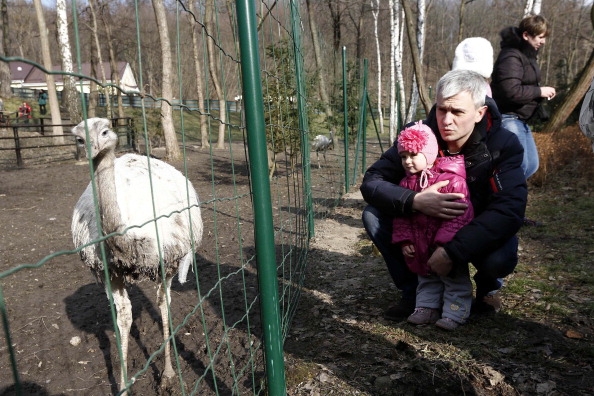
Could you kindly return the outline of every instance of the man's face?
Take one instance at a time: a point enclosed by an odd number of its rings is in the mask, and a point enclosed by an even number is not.
[[[461,148],[468,139],[473,131],[476,123],[480,122],[486,111],[486,106],[481,106],[478,110],[475,106],[470,93],[465,90],[456,95],[446,99],[438,97],[437,101],[436,112],[438,126],[441,137],[447,143],[449,148]]]

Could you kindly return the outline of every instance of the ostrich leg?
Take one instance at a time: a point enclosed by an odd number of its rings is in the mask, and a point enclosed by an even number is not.
[[[127,366],[128,342],[133,317],[132,316],[132,306],[126,288],[125,290],[124,279],[115,277],[114,278],[111,283],[114,303],[116,307],[117,317],[117,323],[120,334],[121,347],[122,353],[122,359],[119,390],[122,391],[125,387],[125,382]],[[121,395],[126,396],[126,392]]]
[[[166,384],[168,380],[174,377],[175,373],[173,369],[170,353],[170,342],[168,342],[169,334],[169,318],[167,306],[168,301],[170,301],[170,289],[172,280],[172,276],[166,279],[166,290],[163,292],[162,284],[159,284],[157,295],[157,300],[161,313],[163,332],[163,338],[165,345],[164,353],[165,361],[165,367],[163,373],[163,379],[165,380],[162,386]]]

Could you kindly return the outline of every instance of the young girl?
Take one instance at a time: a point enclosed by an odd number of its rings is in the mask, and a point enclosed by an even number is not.
[[[418,273],[418,282],[415,311],[407,318],[408,322],[415,324],[434,324],[447,330],[453,330],[468,320],[472,301],[472,287],[467,265],[465,270],[452,271],[448,276],[440,277],[432,274],[427,263],[434,250],[452,239],[458,230],[470,222],[473,217],[473,210],[470,202],[463,155],[458,155],[438,158],[438,144],[435,136],[429,127],[420,121],[398,134],[397,147],[407,176],[400,181],[400,186],[419,192],[436,183],[447,180],[449,184],[439,190],[444,193],[462,193],[466,197],[461,201],[469,205],[464,214],[451,220],[444,220],[417,212],[410,217],[399,217],[394,219],[392,242],[400,245],[407,264],[412,272]]]

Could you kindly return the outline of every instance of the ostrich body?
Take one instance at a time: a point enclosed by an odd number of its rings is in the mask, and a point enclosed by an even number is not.
[[[126,288],[127,284],[147,278],[159,282],[157,300],[161,313],[165,350],[165,367],[163,373],[166,382],[175,375],[170,358],[168,303],[172,278],[179,271],[179,281],[184,282],[196,248],[202,239],[202,223],[197,194],[189,181],[173,167],[161,161],[143,156],[128,154],[116,159],[115,153],[118,137],[110,128],[108,119],[92,118],[87,120],[91,152],[95,175],[103,235],[99,235],[91,182],[75,206],[71,227],[74,245],[79,247],[110,233],[120,233],[105,239],[105,248],[114,303],[117,311],[117,324],[120,333],[123,363],[120,381],[120,390],[124,389],[129,335],[132,322],[132,306]],[[82,248],[80,254],[82,260],[100,281],[104,279],[104,268],[99,242]],[[78,144],[86,146],[85,121],[72,129]],[[163,262],[163,273],[160,264],[159,249]],[[150,181],[154,195],[154,213]],[[165,291],[162,286],[163,275],[165,279]],[[155,224],[155,217],[158,230],[158,240]]]
[[[318,164],[318,168],[321,168],[319,157],[319,152],[322,152],[325,163],[326,161],[326,157],[325,155],[330,146],[334,147],[334,133],[332,130],[330,133],[330,137],[323,135],[318,135],[313,139],[312,144],[312,148],[316,153],[317,160]]]

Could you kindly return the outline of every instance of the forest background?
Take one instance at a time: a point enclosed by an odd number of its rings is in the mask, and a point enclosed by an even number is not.
[[[591,0],[542,1],[510,0],[450,0],[384,1],[306,0],[301,6],[303,56],[308,79],[315,82],[307,94],[331,115],[333,106],[341,102],[341,54],[343,47],[351,64],[359,68],[363,59],[369,59],[368,90],[371,101],[380,113],[381,131],[390,130],[392,139],[398,125],[420,117],[432,102],[432,88],[440,77],[451,68],[455,47],[463,38],[479,36],[490,40],[497,56],[499,49],[499,31],[508,26],[517,25],[526,12],[538,12],[546,16],[551,26],[551,33],[539,55],[543,84],[557,88],[557,97],[549,104],[552,110],[568,99],[568,95],[589,64],[594,46],[594,34],[590,20]],[[47,28],[47,43],[52,64],[62,64],[62,69],[74,68],[65,62],[64,42],[71,46],[77,39],[82,50],[80,62],[122,61],[130,63],[138,81],[142,81],[141,93],[168,99],[175,98],[172,87],[181,87],[186,98],[230,100],[241,97],[237,58],[234,6],[232,2],[194,2],[163,0],[130,2],[96,0],[72,2],[59,0],[55,3],[23,0],[2,0],[2,47],[0,52],[9,57],[17,57],[43,64],[43,43],[37,10],[42,12]],[[582,84],[578,97],[555,125],[576,120],[570,114],[584,94],[593,72],[589,71],[587,85]],[[259,3],[257,10],[260,26],[270,16],[277,1]],[[0,62],[0,96],[9,97],[7,64]],[[263,28],[259,34],[262,43],[279,41],[283,35]],[[210,39],[194,42],[193,32],[198,26]],[[213,41],[223,55],[213,63],[214,52],[207,48]],[[166,59],[176,59],[178,73],[164,67]],[[179,52],[175,45],[163,46],[163,39],[173,41],[177,36],[181,45]],[[77,25],[73,23],[71,5],[76,4]],[[69,37],[64,38],[59,31],[66,25]],[[80,112],[80,107],[73,103],[70,112]],[[101,81],[101,73],[95,67],[96,78]],[[138,8],[139,22],[133,17]],[[71,119],[78,120],[81,116],[71,115]],[[407,37],[407,27],[413,34]],[[164,123],[165,135],[169,126]]]

